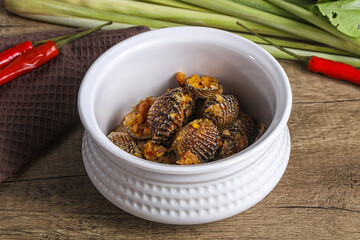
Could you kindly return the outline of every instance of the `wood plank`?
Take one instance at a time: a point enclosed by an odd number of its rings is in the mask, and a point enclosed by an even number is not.
[[[307,71],[300,63],[294,61],[278,60],[284,69],[288,77],[290,82],[293,95],[293,103],[312,102],[314,103],[319,102],[350,101],[359,101],[360,99],[359,86],[352,83],[347,82],[340,80],[332,79],[323,75]]]
[[[13,35],[30,33],[47,31],[56,30],[67,29],[70,27],[59,26],[61,25],[50,24],[38,21],[23,18],[11,13],[6,10],[4,4],[4,0],[0,0],[0,36],[8,36]]]
[[[110,238],[121,235],[120,239],[139,239],[148,238],[152,236],[161,239],[197,239],[205,236],[214,239],[232,239],[236,237],[264,239],[303,239],[316,238],[329,239],[336,236],[336,239],[346,239],[360,237],[360,212],[348,211],[341,209],[331,209],[314,206],[295,207],[285,205],[293,198],[297,198],[296,194],[287,197],[279,198],[276,190],[281,190],[280,186],[260,203],[249,210],[226,220],[202,225],[182,226],[167,225],[146,221],[133,216],[117,208],[102,197],[92,185],[87,177],[73,177],[68,178],[40,180],[32,182],[5,183],[0,186],[1,199],[0,203],[1,215],[0,233],[8,239],[25,239],[35,239],[41,237],[83,239],[93,237]]]
[[[356,211],[360,211],[359,201],[360,197],[360,138],[359,117],[360,101],[354,102],[340,102],[321,104],[317,103],[305,104],[294,104],[292,114],[289,122],[289,126],[292,139],[292,149],[290,161],[284,177],[280,183],[278,188],[282,187],[281,196],[285,197],[294,196],[298,198],[289,198],[286,204],[296,206],[303,204],[306,206],[318,206],[326,208],[338,207]]]
[[[69,130],[24,168],[0,185],[0,239],[37,239],[41,238],[64,239],[235,239],[360,239],[360,110],[360,94],[358,86],[345,82],[328,78],[321,75],[308,72],[294,61],[280,61],[290,79],[293,95],[293,109],[288,123],[292,139],[292,150],[288,167],[281,181],[269,195],[261,202],[245,212],[225,220],[208,224],[189,226],[166,225],[147,221],[133,216],[114,206],[97,191],[90,181],[83,167],[81,156],[81,141],[83,129],[80,123]],[[60,26],[24,19],[9,13],[3,8],[4,1],[0,0],[0,35],[4,36],[68,28]]]
[[[34,181],[6,182],[0,185],[0,209],[7,217],[7,223],[0,227],[0,233],[14,225],[14,220],[25,213],[21,222],[28,225],[29,232],[16,231],[15,238],[51,236],[60,236],[65,238],[78,237],[77,233],[85,231],[86,236],[108,238],[113,234],[131,239],[153,236],[172,239],[184,238],[189,239],[200,237],[205,233],[215,239],[229,239],[239,236],[246,238],[267,239],[307,239],[311,238],[322,239],[348,239],[360,237],[360,204],[360,178],[359,143],[360,130],[357,126],[356,118],[350,118],[360,107],[360,102],[335,102],[326,104],[327,112],[323,111],[323,103],[296,103],[289,124],[292,137],[292,149],[290,162],[283,178],[271,194],[253,208],[241,214],[219,222],[204,225],[180,227],[163,225],[146,221],[132,216],[115,207],[98,193],[86,176],[72,176],[66,174],[56,177],[57,171],[46,169],[47,173],[52,172],[54,178],[46,178]],[[96,229],[89,232],[84,230],[84,220]],[[40,231],[36,229],[46,223],[48,227]],[[341,122],[345,119],[350,120],[344,128]],[[41,167],[39,167],[36,174],[42,176]],[[50,165],[49,168],[57,168],[62,166]],[[37,219],[30,224],[28,218]],[[81,131],[75,134],[80,140]],[[56,222],[57,217],[62,219],[61,223]],[[310,119],[306,123],[301,119]],[[140,225],[141,230],[136,233]],[[121,228],[117,225],[121,222]],[[59,172],[64,172],[61,168]]]

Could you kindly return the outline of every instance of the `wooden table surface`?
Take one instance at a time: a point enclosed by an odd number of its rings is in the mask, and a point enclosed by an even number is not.
[[[233,217],[220,221],[203,225],[183,226],[166,225],[148,221],[131,215],[118,208],[105,199],[95,188],[90,181],[84,169],[81,154],[81,140],[84,129],[80,123],[65,133],[39,156],[32,160],[29,164],[0,185],[0,239],[37,239],[41,238],[62,239],[243,239],[360,239],[360,87],[355,85],[307,72],[298,63],[289,61],[280,61],[290,80],[293,94],[293,103],[291,116],[288,123],[292,140],[291,155],[287,169],[280,182],[270,194],[258,204],[246,211]],[[27,20],[7,13],[0,0],[0,35],[2,36],[59,29],[65,29],[65,27]]]

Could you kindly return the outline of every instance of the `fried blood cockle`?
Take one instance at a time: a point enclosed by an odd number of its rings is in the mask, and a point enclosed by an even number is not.
[[[186,79],[185,84],[186,88],[194,95],[199,98],[207,99],[209,98],[216,97],[216,95],[221,95],[223,91],[223,89],[221,85],[219,85],[219,80],[213,77],[208,76],[204,75],[205,76],[199,76],[195,74],[193,74],[190,78]]]
[[[141,157],[140,150],[137,145],[135,141],[128,133],[120,132],[112,132],[108,135],[108,139],[117,146],[123,150],[135,156],[140,157]]]
[[[115,126],[108,136],[109,140],[122,149],[135,156],[153,162],[165,164],[190,165],[200,164],[228,157],[242,151],[262,136],[267,129],[263,123],[258,124],[253,116],[240,111],[238,99],[233,95],[223,94],[223,88],[217,78],[205,75],[198,75],[194,74],[189,78],[185,73],[179,72],[174,75],[179,87],[169,89],[159,97],[149,97],[141,101],[125,116],[119,125]]]
[[[202,118],[206,118],[212,120],[215,125],[220,128],[232,123],[237,119],[239,112],[239,105],[238,101],[236,97],[232,95],[222,95],[220,100],[213,98],[207,99],[204,105],[202,112]]]
[[[152,106],[150,107],[147,120],[149,126],[152,134],[152,141],[156,144],[163,144],[170,140],[183,125],[188,117],[192,112],[194,105],[194,99],[191,94],[189,94],[185,88],[179,87],[178,88],[172,89],[168,91],[156,99]]]
[[[215,124],[211,121],[207,119],[196,119],[182,127],[175,138],[172,145],[173,150],[179,158],[183,157],[188,150],[198,158],[201,162],[206,162],[211,159],[213,159],[218,148],[220,143],[220,137],[219,132]]]

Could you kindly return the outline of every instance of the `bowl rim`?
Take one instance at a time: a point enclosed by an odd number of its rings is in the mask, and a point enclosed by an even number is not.
[[[154,30],[138,34],[116,44],[104,52],[99,58],[95,60],[86,73],[79,88],[78,99],[78,110],[81,121],[85,129],[99,146],[99,148],[104,154],[106,149],[106,151],[132,166],[153,172],[168,174],[196,174],[210,172],[229,167],[238,162],[242,162],[257,154],[257,150],[266,148],[285,127],[290,115],[292,104],[292,96],[290,84],[287,76],[284,70],[278,62],[272,55],[255,43],[245,38],[230,32],[213,28],[193,26],[182,26],[180,27],[172,27]],[[97,76],[98,67],[116,55],[121,54],[126,54],[131,48],[143,43],[145,40],[168,36],[172,37],[175,35],[182,36],[190,31],[194,34],[217,34],[225,38],[231,38],[235,41],[242,41],[243,44],[236,43],[238,46],[245,44],[252,47],[263,56],[263,60],[269,62],[280,77],[277,80],[283,85],[286,102],[281,112],[279,113],[278,105],[275,109],[274,117],[280,113],[279,123],[275,126],[273,120],[267,129],[273,128],[271,132],[266,131],[263,137],[241,152],[228,157],[211,162],[195,165],[172,165],[153,162],[134,156],[120,149],[108,140],[106,136],[101,130],[97,123],[95,112],[93,111],[94,101],[89,100],[89,96],[95,96],[96,92],[96,79],[93,75]],[[119,164],[117,160],[114,163]]]

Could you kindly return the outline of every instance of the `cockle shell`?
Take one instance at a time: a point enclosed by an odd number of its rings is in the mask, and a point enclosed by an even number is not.
[[[124,133],[128,132],[128,131],[124,124],[122,123],[118,125],[111,131],[114,132],[126,132]]]
[[[152,135],[152,141],[156,144],[160,144],[165,143],[169,140],[175,135],[177,130],[181,127],[188,117],[192,112],[194,104],[194,100],[192,96],[188,93],[186,89],[181,87],[180,87],[169,90],[161,96],[157,98],[150,108],[148,113],[147,122],[150,128]]]
[[[206,118],[214,122],[214,123],[217,127],[221,128],[233,122],[237,119],[239,111],[239,105],[238,101],[236,97],[232,95],[223,95],[219,98],[215,98],[207,99],[204,105],[201,116],[205,119]]]
[[[259,132],[256,120],[255,119],[252,115],[246,113],[240,112],[238,116],[238,121],[240,121],[240,123],[239,123],[245,132],[248,138],[249,145],[255,142],[256,139],[259,134]]]
[[[248,139],[245,130],[244,130],[240,120],[239,120],[234,123],[230,124],[219,130],[222,144],[220,148],[219,149],[219,156],[220,158],[224,158],[232,155],[241,151],[247,147],[248,147]]]
[[[139,148],[138,148],[136,143],[132,137],[127,133],[123,132],[112,132],[108,135],[108,139],[117,146],[123,150],[135,156],[140,157],[141,157],[141,153]]]
[[[193,74],[191,78],[187,79],[185,83],[186,88],[196,97],[205,99],[214,97],[217,95],[221,95],[223,92],[223,88],[222,86],[218,84],[218,80],[216,78],[207,76],[199,76],[195,74]],[[202,81],[203,80],[208,80],[206,81],[211,82],[215,84],[210,84],[210,86],[203,86],[200,84],[194,84],[191,82],[201,83]]]
[[[201,117],[201,112],[204,107],[205,99],[197,98],[196,97],[192,113],[187,119],[187,120],[183,125],[187,123],[196,119],[202,118]]]
[[[259,125],[258,123],[258,134],[255,140],[256,141],[264,134],[266,130],[266,125],[265,127],[264,123],[260,123]]]
[[[201,118],[202,110],[203,110],[205,105],[206,99],[198,98],[195,101],[194,112],[193,110],[194,119],[196,119]]]
[[[178,157],[182,157],[186,152],[190,150],[192,154],[196,155],[202,162],[206,162],[214,157],[215,153],[219,146],[220,142],[220,137],[219,132],[217,128],[213,123],[213,122],[207,119],[197,119],[183,126],[177,134],[171,148],[176,153]]]

